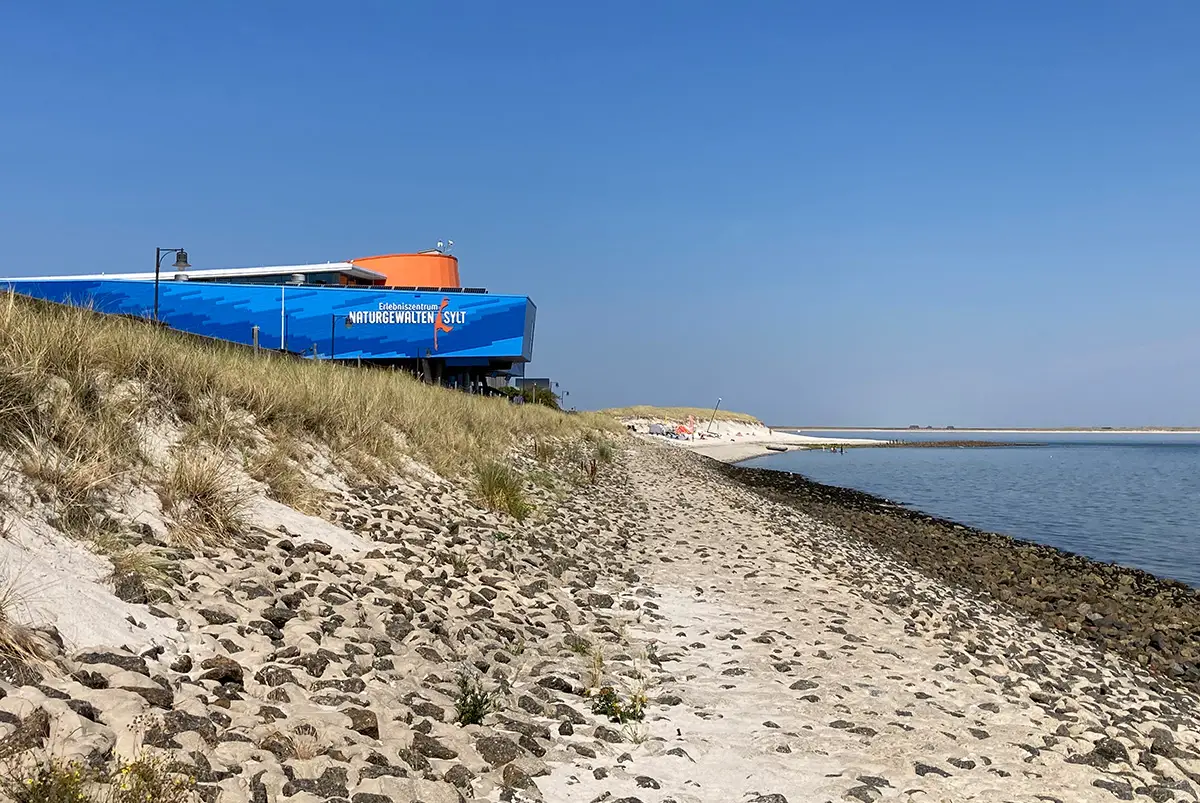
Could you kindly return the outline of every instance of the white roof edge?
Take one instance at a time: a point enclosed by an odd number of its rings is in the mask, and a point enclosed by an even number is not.
[[[386,280],[384,274],[346,262],[337,262],[307,265],[270,266],[239,268],[189,269],[182,271],[188,275],[200,278],[230,278],[288,273],[309,273],[333,271],[371,280]],[[0,281],[67,281],[90,280],[125,280],[142,281],[154,279],[154,272],[136,272],[138,273],[85,274],[46,276],[14,277],[5,278]],[[169,279],[177,272],[171,267],[165,265],[159,277]]]

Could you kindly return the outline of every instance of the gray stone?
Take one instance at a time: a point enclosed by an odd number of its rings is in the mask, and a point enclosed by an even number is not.
[[[210,680],[220,683],[242,684],[244,671],[242,666],[232,659],[225,656],[214,656],[201,661],[201,669],[206,670],[199,678],[203,680]]]
[[[469,790],[476,776],[471,770],[462,764],[457,764],[447,770],[443,777],[445,781],[461,789]]]
[[[310,688],[311,692],[315,692],[327,689],[335,689],[342,692],[352,694],[357,694],[363,692],[367,686],[361,678],[354,677],[315,681]]]
[[[377,715],[370,710],[353,707],[344,708],[341,713],[345,714],[351,721],[351,729],[369,738],[379,739],[379,729]]]
[[[50,734],[50,718],[47,712],[42,708],[38,708],[20,721],[15,731],[0,740],[0,759],[5,758],[41,747]]]
[[[278,666],[267,666],[262,668],[254,675],[254,679],[261,684],[274,688],[282,685],[286,683],[301,685],[291,670]]]
[[[138,656],[126,653],[121,653],[109,651],[89,651],[75,654],[74,661],[81,664],[105,664],[129,671],[149,676],[149,671],[145,660]]]
[[[268,622],[276,628],[282,630],[284,625],[296,618],[296,611],[290,611],[284,607],[270,607],[263,612],[263,617],[264,621]]]
[[[434,738],[419,732],[413,734],[411,745],[412,750],[427,757],[444,760],[450,760],[458,757],[458,753]]]
[[[508,787],[521,790],[531,790],[536,789],[536,785],[531,777],[522,768],[515,764],[510,763],[505,765],[502,775],[503,783]]]
[[[197,612],[207,621],[209,625],[220,625],[231,624],[237,621],[236,617],[226,612],[209,609],[201,609]]]
[[[150,705],[167,710],[172,709],[174,704],[174,696],[170,689],[164,688],[160,686],[130,686],[126,687],[120,687],[124,690],[137,694],[147,701]]]
[[[259,747],[275,755],[281,762],[296,757],[294,745],[291,739],[278,732],[273,732],[259,742]]]
[[[518,699],[518,707],[528,713],[538,716],[544,715],[545,711],[545,706],[539,701],[528,695],[521,695]]]
[[[475,744],[476,750],[484,760],[493,767],[498,767],[508,763],[520,756],[521,752],[517,744],[508,738],[497,736],[484,736],[477,740]]]
[[[386,795],[362,792],[357,792],[351,798],[349,803],[394,803],[394,799]]]
[[[1073,755],[1066,759],[1068,763],[1083,764],[1105,770],[1111,763],[1129,763],[1130,759],[1126,748],[1121,742],[1112,738],[1102,738],[1096,742],[1092,750],[1085,754]]]
[[[314,540],[302,544],[296,547],[291,554],[293,558],[299,560],[311,554],[330,555],[332,552],[332,547],[325,543],[320,541]]]
[[[665,752],[669,755],[685,758],[691,763],[695,763],[695,760],[690,757],[686,750],[681,747],[674,747]]]
[[[175,735],[186,731],[196,732],[209,746],[215,746],[218,742],[216,731],[212,719],[193,715],[179,710],[171,710],[162,715],[161,722],[154,725],[148,730],[143,740],[145,744],[163,749],[180,749],[179,743],[173,740]]]
[[[550,675],[539,679],[537,685],[544,688],[571,694],[575,693],[575,689],[570,682],[560,677],[554,675]]]
[[[432,769],[432,766],[426,757],[407,748],[402,748],[397,751],[400,758],[414,770],[418,772],[426,772]]]
[[[601,608],[603,609],[612,608],[614,604],[614,599],[611,595],[593,592],[588,594],[586,598],[588,606],[594,608]]]
[[[1118,800],[1134,800],[1134,791],[1132,786],[1129,782],[1105,779],[1093,780],[1092,785],[1099,788],[1104,789],[1109,792]],[[1162,798],[1168,800],[1173,799],[1173,795],[1172,798]]]
[[[427,701],[415,701],[410,703],[410,707],[415,715],[429,718],[438,722],[445,722],[445,711],[443,707]]]
[[[596,738],[609,743],[618,743],[622,741],[622,735],[613,729],[603,725],[595,727],[593,735]]]
[[[587,723],[588,721],[582,714],[570,706],[564,703],[555,703],[553,706],[553,716],[558,719],[568,721],[575,725],[582,725]]]
[[[349,793],[347,788],[348,772],[345,767],[327,767],[318,779],[291,779],[283,786],[283,796],[290,797],[300,792],[308,792],[323,798],[339,797],[346,798]]]

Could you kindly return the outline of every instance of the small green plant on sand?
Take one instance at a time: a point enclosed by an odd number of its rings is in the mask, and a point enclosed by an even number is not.
[[[491,510],[504,512],[521,522],[528,517],[532,510],[531,506],[527,500],[521,476],[508,466],[496,461],[481,463],[476,470],[476,489],[478,497]]]
[[[468,574],[471,566],[471,561],[469,555],[461,553],[454,553],[449,556],[449,561],[453,569],[454,577],[463,577]]]
[[[619,694],[610,687],[603,687],[596,695],[593,701],[593,712],[605,716],[615,723],[623,723],[643,720],[645,715],[644,711],[647,700],[644,693],[638,692],[630,695],[628,700],[622,701]]]
[[[7,757],[0,772],[0,793],[5,799],[20,803],[162,803],[199,803],[194,777],[178,774],[169,758],[162,754],[144,755],[129,761],[117,761],[106,768],[92,767],[51,756],[25,752]]]
[[[596,460],[605,464],[611,463],[615,459],[616,451],[615,445],[610,441],[606,439],[601,439],[595,445],[594,449]]]
[[[51,758],[33,763],[19,761],[17,756],[7,758],[0,782],[0,790],[6,800],[23,803],[90,803],[96,798],[88,792],[93,782],[93,773],[78,763]]]
[[[590,660],[588,670],[589,688],[598,688],[602,687],[605,671],[605,661],[603,651],[601,646],[598,644],[590,651]]]
[[[495,698],[493,693],[484,688],[481,678],[465,668],[458,673],[457,682],[459,693],[455,704],[457,717],[457,721],[460,725],[481,724],[484,718],[495,709]]]
[[[621,729],[621,735],[625,740],[634,744],[639,745],[647,741],[650,735],[647,725],[643,722],[635,722],[626,722]]]
[[[194,777],[176,774],[172,768],[172,764],[165,755],[157,754],[145,754],[131,761],[121,762],[108,779],[108,795],[102,798],[106,803],[145,803],[150,800],[156,803],[190,803],[199,799],[195,789]]]

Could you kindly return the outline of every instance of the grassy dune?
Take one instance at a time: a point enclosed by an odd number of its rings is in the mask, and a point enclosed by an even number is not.
[[[678,407],[659,407],[644,405],[604,409],[601,413],[621,419],[640,418],[682,422],[693,414],[697,420],[707,421],[713,414],[712,408]],[[728,421],[752,424],[761,424],[760,420],[751,415],[730,411],[718,410],[714,419],[720,421]]]
[[[469,475],[480,462],[500,458],[517,443],[535,438],[580,438],[616,428],[611,418],[595,414],[565,415],[538,405],[516,405],[425,385],[404,373],[300,361],[158,329],[145,323],[32,300],[9,294],[0,297],[0,450],[17,455],[27,469],[69,478],[79,492],[145,459],[139,451],[139,432],[165,420],[186,428],[189,440],[227,450],[266,438],[275,444],[292,440],[326,444],[333,453],[353,459],[364,456],[394,466],[401,455],[415,458],[447,476]]]

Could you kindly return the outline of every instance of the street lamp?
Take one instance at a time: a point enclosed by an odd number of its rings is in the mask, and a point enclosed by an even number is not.
[[[336,321],[338,317],[345,317],[344,326],[348,329],[352,327],[353,323],[350,315],[340,316],[336,314],[331,314],[331,339],[330,362],[333,361],[335,354],[336,332]]]
[[[177,255],[177,259],[173,267],[181,270],[191,267],[187,260],[187,251],[181,248],[156,248],[156,260],[154,294],[154,305],[153,316],[155,323],[159,322],[159,286],[161,262],[164,255],[174,253]]]

